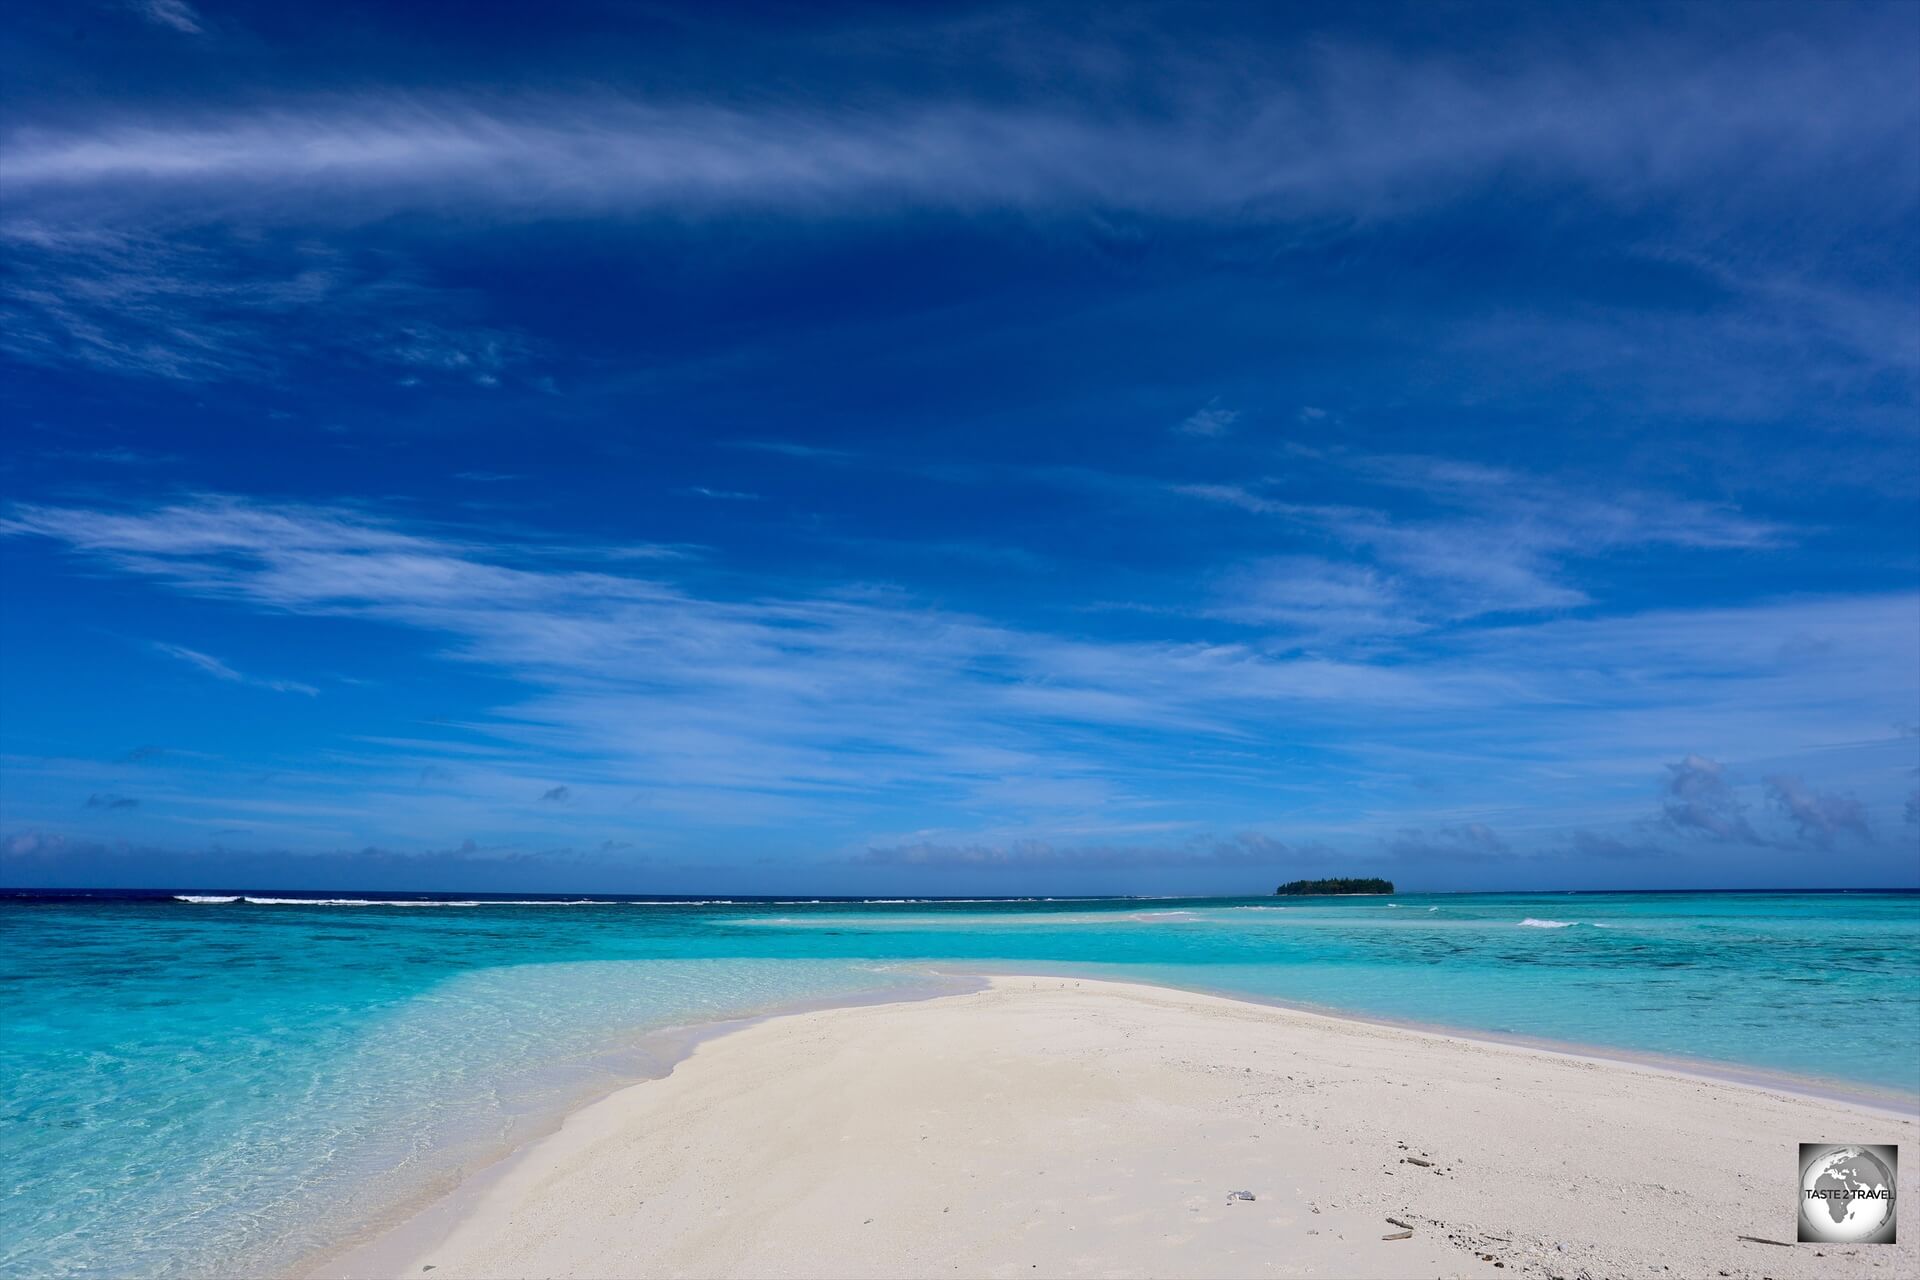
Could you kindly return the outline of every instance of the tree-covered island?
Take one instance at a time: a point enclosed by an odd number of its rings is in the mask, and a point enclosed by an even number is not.
[[[1276,896],[1325,895],[1392,894],[1395,890],[1391,881],[1378,878],[1332,878],[1313,880],[1298,880],[1280,885],[1275,892]]]

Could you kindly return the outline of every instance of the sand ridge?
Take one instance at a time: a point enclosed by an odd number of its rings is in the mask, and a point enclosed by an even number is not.
[[[582,1109],[472,1193],[416,1257],[364,1249],[322,1268],[320,1276],[478,1277],[951,1276],[1220,1277],[1255,1276],[1840,1276],[1920,1274],[1919,1227],[1898,1246],[1784,1246],[1741,1239],[1793,1240],[1796,1144],[1802,1140],[1892,1142],[1919,1152],[1920,1117],[1660,1070],[1137,985],[1056,978],[994,977],[985,990],[920,1002],[823,1010],[772,1019],[703,1043],[666,1078],[633,1086]]]

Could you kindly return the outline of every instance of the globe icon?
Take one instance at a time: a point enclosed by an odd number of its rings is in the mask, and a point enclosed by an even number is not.
[[[1835,1242],[1859,1242],[1873,1237],[1889,1225],[1895,1210],[1893,1173],[1873,1151],[1859,1147],[1837,1147],[1811,1160],[1806,1167],[1802,1178],[1801,1217],[1814,1239]]]

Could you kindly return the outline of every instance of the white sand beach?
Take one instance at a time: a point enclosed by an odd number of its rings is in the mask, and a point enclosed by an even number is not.
[[[1794,1238],[1796,1144],[1803,1140],[1897,1143],[1920,1165],[1916,1116],[1669,1071],[1127,984],[1008,976],[971,995],[780,1016],[703,1043],[666,1078],[629,1087],[589,1106],[411,1229],[332,1260],[317,1275],[419,1277],[1197,1277],[1294,1276],[1820,1277],[1920,1275],[1920,1224],[1896,1246],[1781,1245]]]

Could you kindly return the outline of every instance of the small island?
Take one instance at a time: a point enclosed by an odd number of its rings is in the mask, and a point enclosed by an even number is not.
[[[1276,896],[1323,895],[1387,895],[1395,892],[1391,881],[1378,878],[1332,878],[1313,880],[1299,880],[1280,885],[1275,892]]]

